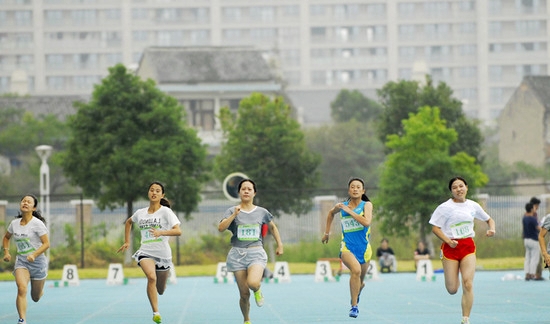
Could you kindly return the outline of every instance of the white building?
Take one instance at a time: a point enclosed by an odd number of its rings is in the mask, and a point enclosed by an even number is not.
[[[462,100],[467,114],[490,123],[494,121],[517,86],[525,75],[547,75],[549,62],[550,8],[545,0],[480,0],[476,1],[374,0],[215,0],[194,1],[174,0],[0,0],[0,93],[15,92],[37,95],[85,95],[91,93],[92,86],[108,73],[107,68],[117,63],[136,67],[145,48],[151,46],[254,46],[278,56],[278,63],[287,83],[286,91],[304,115],[300,118],[307,126],[330,122],[330,103],[342,88],[359,89],[376,100],[376,90],[389,81],[414,78],[425,73],[431,74],[435,80],[443,80],[454,89],[456,97]]]

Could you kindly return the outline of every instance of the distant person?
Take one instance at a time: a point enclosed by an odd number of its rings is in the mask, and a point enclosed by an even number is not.
[[[541,200],[536,197],[532,197],[529,202],[532,203],[535,217],[537,219],[539,226],[541,226],[544,219],[544,217],[541,219],[538,218],[538,210],[540,206]],[[539,280],[541,281],[545,279],[542,276],[542,272],[544,261],[541,254],[539,258],[539,262],[538,262],[535,274],[535,276],[534,280]]]
[[[147,294],[153,313],[152,320],[156,323],[161,323],[162,319],[158,305],[158,295],[163,295],[170,274],[170,270],[173,266],[171,249],[169,243],[169,236],[180,236],[182,232],[180,228],[180,222],[176,215],[170,208],[170,203],[165,197],[165,190],[163,185],[159,182],[154,182],[149,185],[148,191],[149,207],[139,209],[125,222],[125,243],[119,248],[117,252],[121,252],[127,250],[129,246],[132,224],[136,223],[139,227],[141,234],[141,247],[134,253],[133,257],[141,268],[147,278]]]
[[[466,180],[461,177],[454,177],[449,182],[448,187],[452,195],[450,199],[439,205],[433,213],[429,221],[432,226],[432,232],[443,242],[441,246],[441,255],[446,289],[452,295],[456,294],[460,285],[459,274],[461,275],[463,292],[461,305],[462,309],[462,324],[470,324],[469,320],[474,298],[473,286],[476,264],[476,247],[473,239],[475,235],[474,226],[474,218],[487,222],[489,228],[485,234],[489,237],[495,236],[495,222],[483,209],[478,203],[466,198],[468,189]]]
[[[523,234],[523,238],[525,250],[524,268],[525,276],[526,281],[537,279],[535,275],[537,266],[541,258],[541,252],[538,240],[540,227],[534,212],[533,204],[529,202],[525,206],[526,213],[524,215],[522,219]]]
[[[348,199],[344,202],[337,203],[328,213],[326,223],[325,232],[322,238],[322,243],[328,243],[331,225],[335,214],[340,213],[340,219],[342,231],[342,240],[340,246],[340,258],[345,266],[350,270],[350,278],[349,283],[350,287],[351,307],[348,317],[357,318],[359,313],[358,305],[361,292],[365,285],[364,280],[372,253],[372,248],[369,241],[372,216],[373,204],[366,195],[364,180],[357,178],[351,178],[348,182]]]
[[[389,241],[385,238],[383,238],[380,246],[377,250],[376,255],[378,259],[380,267],[380,272],[397,272],[397,261],[393,249],[389,245]]]
[[[43,290],[48,271],[48,261],[44,253],[50,246],[47,228],[45,224],[45,220],[37,209],[38,199],[32,195],[25,195],[20,202],[20,213],[18,217],[10,223],[3,238],[4,261],[8,262],[12,260],[9,251],[10,240],[13,236],[17,250],[17,254],[13,272],[18,291],[16,299],[16,306],[19,317],[17,324],[26,324],[27,298],[27,289],[30,281],[31,289],[31,297],[34,302],[38,302],[43,294]]]
[[[232,232],[231,248],[227,256],[227,270],[234,273],[240,295],[239,302],[240,309],[244,319],[244,324],[250,324],[250,291],[253,291],[255,301],[258,307],[264,306],[264,297],[261,291],[261,283],[267,263],[267,254],[263,247],[262,225],[266,223],[277,244],[276,255],[283,255],[283,246],[278,229],[273,220],[272,214],[264,208],[254,205],[253,201],[257,191],[255,183],[249,179],[243,179],[238,185],[238,192],[240,199],[239,205],[227,209],[218,225],[219,233],[228,230]]]
[[[430,252],[423,241],[419,241],[417,244],[417,248],[414,252],[415,268],[417,268],[418,262],[420,260],[429,260],[430,258]]]

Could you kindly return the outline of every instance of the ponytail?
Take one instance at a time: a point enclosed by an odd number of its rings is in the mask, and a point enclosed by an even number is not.
[[[169,200],[165,198],[161,198],[160,201],[160,205],[170,208],[171,208],[171,204]]]

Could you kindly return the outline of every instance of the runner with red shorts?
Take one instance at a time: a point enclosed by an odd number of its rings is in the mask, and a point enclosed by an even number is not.
[[[451,294],[456,294],[460,285],[459,272],[462,278],[462,324],[470,324],[469,319],[474,297],[473,290],[473,282],[475,271],[476,261],[474,235],[474,218],[487,222],[489,228],[485,234],[490,237],[495,235],[495,222],[482,208],[478,203],[466,198],[468,189],[466,181],[460,177],[456,177],[450,180],[448,187],[452,194],[452,198],[439,205],[433,213],[429,222],[432,226],[432,232],[443,242],[441,246],[441,256],[445,279],[446,290]]]

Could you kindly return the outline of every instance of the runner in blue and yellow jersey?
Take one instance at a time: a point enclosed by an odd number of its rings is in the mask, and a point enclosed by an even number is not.
[[[329,232],[335,214],[340,212],[341,216],[342,236],[342,240],[340,250],[340,257],[345,266],[350,269],[350,283],[351,309],[349,313],[350,317],[356,318],[359,312],[358,307],[359,297],[364,285],[364,279],[368,269],[368,265],[372,254],[372,249],[369,240],[373,206],[369,199],[366,195],[364,181],[359,178],[351,178],[348,183],[348,193],[349,197],[346,202],[337,203],[328,213],[325,232],[322,239],[322,243],[327,243],[329,239]]]

